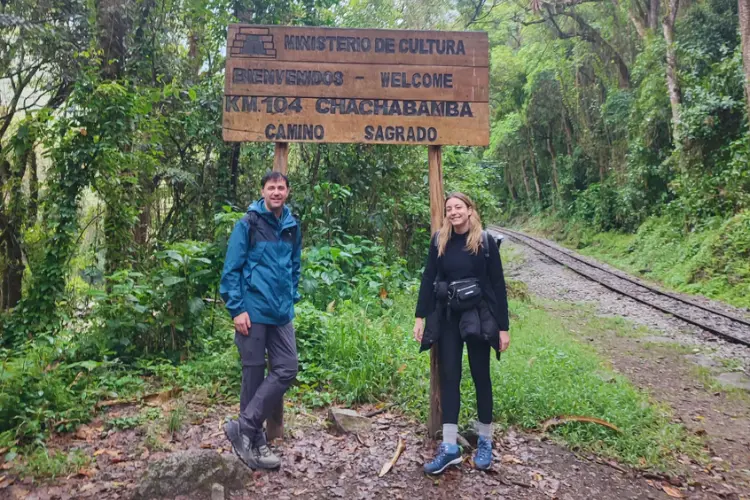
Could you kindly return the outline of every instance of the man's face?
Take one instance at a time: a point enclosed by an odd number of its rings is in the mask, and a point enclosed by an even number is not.
[[[284,179],[269,179],[262,189],[262,194],[267,209],[271,211],[280,209],[283,206],[287,199],[289,194],[289,190]]]

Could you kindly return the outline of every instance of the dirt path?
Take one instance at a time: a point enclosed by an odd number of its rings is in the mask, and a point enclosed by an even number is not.
[[[634,331],[632,335],[623,335],[621,331],[602,330],[599,335],[590,335],[585,338],[619,371],[639,387],[649,392],[656,401],[665,403],[672,408],[676,419],[698,435],[705,436],[709,463],[705,467],[685,461],[683,472],[697,491],[690,498],[750,498],[750,396],[741,389],[726,389],[720,381],[738,381],[742,386],[750,364],[750,349],[726,343],[679,320],[662,314],[632,300],[624,298],[565,269],[527,247],[510,244],[510,253],[520,253],[522,259],[512,259],[507,272],[509,277],[525,282],[533,294],[546,299],[538,302],[553,313],[570,317],[571,323],[587,321],[588,313],[579,308],[557,307],[561,303],[585,303],[599,315],[623,317],[633,324],[648,328],[648,333]]]
[[[335,498],[358,499],[383,498],[479,499],[483,498],[534,499],[628,499],[669,498],[661,489],[661,483],[638,476],[613,463],[597,462],[595,457],[581,457],[557,445],[541,440],[539,436],[506,432],[496,444],[494,468],[489,472],[476,472],[466,460],[460,469],[455,469],[436,479],[424,477],[420,467],[431,454],[434,444],[426,439],[423,427],[399,415],[387,413],[374,418],[372,430],[366,434],[337,436],[329,432],[322,414],[296,416],[289,427],[290,436],[278,447],[285,463],[281,471],[253,473],[250,487],[243,491],[227,492],[231,499],[279,498],[326,499]],[[52,442],[49,447],[67,450],[77,448],[97,457],[90,468],[82,474],[39,485],[20,482],[0,491],[1,498],[48,499],[93,498],[102,499],[130,498],[149,464],[162,459],[170,453],[190,449],[212,449],[222,453],[229,453],[223,434],[218,430],[223,418],[232,408],[214,406],[201,422],[188,426],[184,432],[176,433],[172,442],[162,444],[170,450],[146,453],[140,431],[132,430],[108,433],[102,440],[99,419],[78,433]],[[394,469],[382,478],[377,477],[381,467],[392,456],[399,436],[406,442],[406,449]],[[191,411],[199,412],[207,410],[191,402]],[[119,413],[128,414],[136,408],[124,408]]]

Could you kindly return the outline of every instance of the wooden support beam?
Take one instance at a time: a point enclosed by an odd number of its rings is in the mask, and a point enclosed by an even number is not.
[[[441,228],[444,216],[444,195],[442,165],[442,153],[441,146],[428,146],[430,203],[431,219],[431,233],[433,234]],[[440,390],[439,363],[437,345],[433,345],[430,354],[430,410],[428,422],[428,433],[433,439],[441,428],[442,422],[442,410],[440,396]]]
[[[288,168],[288,163],[289,143],[283,142],[275,142],[274,159],[274,165],[273,170],[281,173],[287,176]]]
[[[266,432],[268,440],[283,439],[283,432],[284,428],[283,419],[284,401],[282,397],[274,408],[266,423]],[[289,143],[276,142],[275,146],[273,171],[279,172],[287,176],[288,164]],[[271,367],[269,363],[268,369],[270,374]]]

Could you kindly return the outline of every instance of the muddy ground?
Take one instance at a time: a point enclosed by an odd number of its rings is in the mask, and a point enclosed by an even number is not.
[[[592,314],[624,317],[630,322],[650,329],[634,328],[632,336],[613,330],[585,338],[618,370],[655,399],[672,407],[675,418],[706,441],[708,457],[700,464],[685,457],[669,476],[647,475],[592,456],[582,456],[535,435],[510,430],[497,437],[493,470],[487,473],[474,472],[469,462],[435,480],[421,474],[421,465],[435,447],[426,437],[424,425],[388,411],[373,417],[371,431],[357,435],[338,436],[329,430],[324,413],[302,414],[287,411],[287,438],[276,448],[285,461],[281,471],[254,473],[250,477],[250,487],[242,491],[226,491],[227,498],[244,499],[412,498],[451,499],[648,499],[685,497],[699,499],[750,499],[750,399],[740,390],[725,390],[716,379],[729,372],[742,383],[741,375],[748,367],[749,354],[680,322],[600,287],[540,256],[532,250],[508,244],[513,257],[507,260],[506,273],[510,278],[526,282],[538,306],[575,321],[585,321]],[[102,416],[74,434],[54,438],[49,447],[68,451],[77,447],[94,458],[89,468],[69,477],[37,485],[0,472],[0,498],[56,499],[79,498],[116,499],[131,498],[148,467],[181,450],[210,450],[230,454],[221,429],[222,420],[236,411],[233,407],[211,405],[198,393],[182,398],[193,417],[188,425],[158,446],[163,451],[144,451],[144,428],[119,431],[105,431]],[[382,465],[391,458],[400,436],[407,448],[395,467],[382,478],[377,477]],[[124,406],[111,409],[108,418],[134,415],[139,408]],[[569,307],[574,302],[585,307]]]

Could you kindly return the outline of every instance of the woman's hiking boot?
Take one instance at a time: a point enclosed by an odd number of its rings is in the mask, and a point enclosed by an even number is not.
[[[434,459],[430,462],[424,465],[424,472],[431,475],[437,475],[443,473],[445,469],[452,465],[459,465],[462,461],[461,448],[456,444],[441,443],[441,444]]]
[[[482,470],[486,470],[491,467],[492,459],[492,442],[488,437],[480,436],[477,445],[477,449],[473,458],[476,469]]]
[[[281,463],[281,459],[273,453],[267,444],[261,444],[252,448],[254,453],[256,462],[259,468],[268,469],[276,469],[280,467]]]

